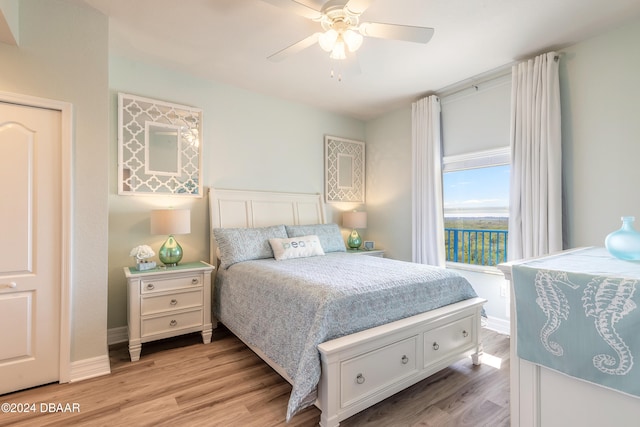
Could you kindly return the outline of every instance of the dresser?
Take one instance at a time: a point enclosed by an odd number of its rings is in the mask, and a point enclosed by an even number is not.
[[[199,331],[205,344],[210,343],[212,332],[211,305],[211,277],[214,267],[203,261],[180,264],[175,267],[161,267],[140,272],[134,267],[125,267],[124,272],[128,285],[128,328],[130,357],[133,362],[139,360],[142,344],[151,341]]]
[[[593,427],[606,426],[627,427],[638,426],[640,415],[640,398],[578,376],[601,370],[616,381],[626,376],[637,378],[640,374],[640,347],[634,329],[640,322],[640,297],[635,295],[640,287],[640,264],[616,259],[603,248],[579,248],[533,259],[510,262],[497,266],[511,283],[511,353],[510,357],[511,427],[559,427],[572,426]],[[550,349],[543,352],[548,360],[568,361],[567,366],[577,368],[573,371],[549,367],[547,361],[533,362],[524,358],[530,356],[528,350],[532,343]],[[575,333],[568,328],[579,320],[590,328]],[[608,369],[596,366],[601,354],[608,355]],[[630,364],[628,372],[613,372],[614,368],[620,368],[624,359]],[[561,308],[555,315],[547,308],[546,300]],[[535,278],[529,281],[522,273],[527,268]],[[532,317],[528,313],[550,317],[547,321]],[[531,338],[528,330],[533,325],[543,325],[534,327],[535,335]],[[601,312],[594,319],[592,306]],[[637,379],[632,379],[627,384],[637,384]],[[522,296],[531,295],[528,299],[522,300]]]

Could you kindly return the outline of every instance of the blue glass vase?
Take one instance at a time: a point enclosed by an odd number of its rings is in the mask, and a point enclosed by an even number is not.
[[[621,217],[622,221],[622,227],[618,230],[611,233],[605,238],[605,246],[611,255],[623,260],[640,260],[640,234],[634,228],[633,223],[636,217],[630,216]]]

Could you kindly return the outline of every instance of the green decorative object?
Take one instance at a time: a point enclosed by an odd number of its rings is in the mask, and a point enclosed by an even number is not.
[[[343,212],[343,226],[352,229],[352,230],[348,237],[347,244],[350,249],[357,249],[361,247],[362,241],[361,237],[356,229],[359,228],[367,228],[367,216],[366,212],[353,211],[351,212]]]
[[[172,234],[168,238],[159,250],[159,259],[164,265],[172,267],[177,265],[181,260],[183,256],[183,252],[182,248],[176,240]]]
[[[352,249],[357,249],[361,246],[362,242],[361,236],[360,236],[358,232],[354,229],[350,234],[347,241],[347,245]]]

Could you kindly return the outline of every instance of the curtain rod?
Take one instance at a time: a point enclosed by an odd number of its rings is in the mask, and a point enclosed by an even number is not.
[[[478,90],[480,85],[487,82],[504,76],[510,73],[513,66],[522,61],[514,61],[500,67],[450,85],[435,91],[434,94],[440,98],[447,97],[471,88]],[[564,52],[557,52],[554,56],[554,61],[558,62],[564,54]]]
[[[472,77],[453,84],[440,89],[434,92],[436,95],[441,98],[449,96],[470,88],[472,87],[476,89],[481,84],[504,76],[510,73],[512,66],[517,62],[513,62]]]

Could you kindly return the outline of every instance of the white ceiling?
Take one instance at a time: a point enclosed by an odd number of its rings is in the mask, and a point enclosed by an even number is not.
[[[267,61],[267,57],[319,30],[318,24],[261,0],[69,0],[89,4],[110,18],[110,48],[112,54],[134,58],[261,93],[291,100],[366,120],[407,104],[423,95],[542,52],[570,45],[640,15],[640,0],[375,0],[360,20],[431,27],[436,31],[429,44],[366,38],[357,55],[357,60],[333,61],[316,45],[278,63]],[[323,0],[298,0],[302,3],[320,8]],[[329,77],[332,69],[342,74],[342,81]]]

